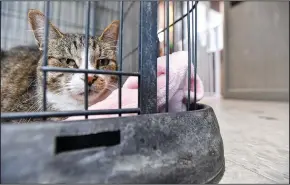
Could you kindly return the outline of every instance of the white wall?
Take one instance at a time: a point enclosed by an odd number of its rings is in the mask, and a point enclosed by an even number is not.
[[[233,7],[229,6],[228,2],[225,2],[225,61],[223,67],[225,76],[224,81],[225,81],[224,96],[230,98],[265,100],[278,100],[289,101],[289,2],[277,1],[251,1],[241,3]]]

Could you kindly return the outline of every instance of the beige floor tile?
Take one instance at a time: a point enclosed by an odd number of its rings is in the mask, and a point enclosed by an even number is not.
[[[226,163],[230,164],[227,168],[224,178],[225,178],[224,182],[235,183],[252,183],[265,182],[269,183],[273,182],[282,183],[289,183],[289,103],[273,102],[246,101],[236,100],[226,100],[214,98],[204,98],[201,102],[213,107],[220,125],[220,127],[224,143],[225,151]],[[252,172],[252,176],[248,174]]]

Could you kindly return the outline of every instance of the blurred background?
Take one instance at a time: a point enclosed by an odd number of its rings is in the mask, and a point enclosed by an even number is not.
[[[205,86],[206,97],[200,102],[211,105],[214,109],[218,118],[225,143],[226,163],[228,169],[222,183],[289,183],[289,33],[289,1],[249,1],[245,2],[217,1],[200,1],[197,10],[197,71]],[[34,45],[35,41],[27,20],[27,13],[29,9],[38,9],[44,12],[44,2],[30,1],[3,1],[1,11],[1,49],[7,49],[19,45]],[[138,72],[138,43],[139,1],[124,1],[123,71]],[[52,1],[51,6],[51,21],[60,28],[61,32],[75,32],[84,33],[85,25],[85,1]],[[91,14],[90,35],[100,34],[105,27],[112,21],[119,18],[120,12],[119,3],[112,1],[93,1],[91,8]],[[170,53],[187,49],[187,16],[170,28]],[[169,10],[170,14],[170,24],[187,13],[187,1],[171,1]],[[165,20],[164,1],[158,1],[158,32],[165,28]],[[162,31],[157,35],[160,43],[159,56],[165,55],[165,36]],[[191,31],[191,37],[195,34]]]
[[[261,100],[270,100],[289,101],[289,9],[288,2],[245,2],[201,1],[198,6],[197,15],[197,47],[198,73],[203,81],[207,96],[222,96],[226,98],[231,98]],[[6,49],[19,45],[36,44],[27,19],[27,13],[29,9],[38,9],[44,12],[44,2],[32,1],[2,1],[1,18],[1,48]],[[124,16],[123,67],[124,71],[138,71],[138,37],[139,15],[139,1],[126,2],[124,4]],[[81,1],[51,1],[50,20],[64,32],[84,33],[85,2]],[[93,1],[91,8],[90,34],[97,35],[112,21],[120,17],[119,4],[115,2]],[[170,52],[187,50],[187,16],[170,28]],[[187,12],[187,1],[170,1],[170,25]],[[165,20],[164,2],[159,0],[158,15],[158,32],[166,27]],[[165,35],[163,31],[157,35],[160,43],[159,56],[165,55]],[[192,24],[192,14],[189,20]],[[190,7],[193,1],[189,1]],[[190,25],[192,36],[192,26]]]

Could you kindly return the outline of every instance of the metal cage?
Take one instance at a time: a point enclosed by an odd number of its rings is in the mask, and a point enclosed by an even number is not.
[[[166,125],[169,118],[173,122],[184,120],[180,127],[184,128],[192,122],[196,122],[192,125],[197,125],[205,120],[214,123],[210,126],[210,130],[211,135],[217,134],[219,136],[214,136],[215,140],[214,149],[210,149],[216,157],[213,161],[217,161],[221,167],[224,163],[222,141],[219,134],[219,130],[216,118],[211,108],[207,106],[196,103],[196,82],[194,88],[195,95],[193,104],[190,103],[190,88],[191,83],[188,83],[188,93],[187,112],[171,115],[167,113],[163,114],[157,114],[157,66],[156,62],[160,45],[158,38],[158,34],[165,33],[165,47],[167,71],[166,76],[166,104],[165,111],[168,112],[169,90],[169,56],[170,52],[169,37],[169,29],[177,23],[181,21],[184,29],[184,19],[187,23],[187,43],[181,43],[182,47],[186,44],[188,45],[188,65],[194,64],[194,71],[188,68],[188,80],[190,81],[191,72],[194,72],[195,80],[197,73],[197,15],[198,1],[191,1],[187,1],[187,13],[183,15],[171,24],[169,24],[169,1],[140,1],[139,34],[139,38],[138,53],[139,57],[138,72],[122,72],[123,58],[123,31],[124,9],[124,1],[119,2],[120,13],[119,48],[118,57],[119,71],[88,70],[88,41],[90,29],[91,2],[87,0],[86,4],[85,25],[86,69],[82,70],[78,69],[58,68],[47,67],[47,61],[48,23],[51,1],[45,1],[45,14],[46,18],[45,31],[45,41],[43,54],[44,58],[42,69],[44,77],[43,84],[43,108],[42,112],[6,113],[1,112],[1,119],[43,118],[44,120],[49,117],[85,116],[87,120],[89,115],[112,114],[117,114],[121,116],[126,113],[137,113],[144,117],[135,116],[128,118],[114,118],[106,120],[88,120],[72,122],[72,127],[62,125],[61,128],[58,126],[52,129],[61,129],[62,134],[66,134],[70,135],[74,132],[73,127],[87,132],[95,126],[95,128],[103,128],[100,130],[112,130],[114,126],[106,125],[110,129],[105,129],[105,122],[110,122],[114,124],[125,122],[143,123],[145,125],[154,120],[161,125]],[[85,103],[84,110],[76,111],[50,112],[46,111],[47,107],[46,80],[47,72],[87,73],[119,75],[119,108],[107,110],[88,110],[88,87],[85,83]],[[9,137],[18,133],[18,137],[37,132],[33,129],[41,129],[37,126],[25,125],[25,129],[22,125],[2,125],[3,135],[1,145],[3,150],[20,151],[16,147],[17,141]],[[138,77],[138,108],[126,109],[122,108],[121,96],[123,96],[121,87],[122,83],[122,78],[126,76],[134,76]],[[167,182],[171,183],[188,182],[206,182],[206,180],[199,178],[193,178],[194,180],[171,180],[166,181],[149,179],[149,181],[144,180],[145,177],[138,180],[132,181],[128,179],[123,181],[117,178],[111,181],[100,178],[102,180],[85,180],[81,182],[146,182],[159,183]],[[34,178],[27,177],[27,181],[25,176],[15,175],[11,170],[17,163],[9,163],[11,167],[8,167],[8,155],[6,159],[4,153],[0,163],[4,162],[9,169],[4,174],[5,178],[5,182],[20,182],[20,181],[32,182]],[[157,27],[157,15],[159,3],[164,3],[166,23],[165,29],[158,32]],[[66,178],[58,178],[62,180],[46,180],[50,182],[77,182]],[[144,139],[148,138],[150,134],[148,130],[142,134],[149,134],[141,138],[137,138],[138,142],[144,143]],[[48,126],[41,132],[49,135],[51,127]],[[64,145],[71,145],[57,136],[56,142],[64,142]],[[76,125],[80,123],[89,129],[85,129]],[[20,135],[20,130],[15,127],[19,126],[24,129]],[[217,170],[220,177],[222,169]],[[160,136],[161,139],[173,139]],[[130,153],[133,151],[123,151],[123,153]],[[36,160],[42,160],[42,158],[36,157]],[[124,132],[122,139],[127,136]],[[199,112],[203,108],[205,113]],[[112,133],[112,137],[119,133]],[[24,159],[22,155],[18,161]],[[184,133],[186,129],[179,132]],[[86,82],[88,77],[85,74]],[[98,136],[99,140],[103,136]],[[72,137],[70,142],[74,142]],[[152,149],[156,149],[155,144]],[[38,173],[33,170],[33,174]],[[16,178],[12,181],[12,176]],[[216,181],[207,181],[211,183]],[[58,134],[54,133],[53,137]],[[182,33],[182,41],[184,36]],[[210,178],[207,174],[206,178]],[[193,2],[191,7],[190,2]],[[203,120],[202,116],[206,117]],[[26,161],[31,161],[31,158]]]
[[[193,14],[192,12],[192,23],[190,23],[190,14],[196,7],[198,3],[197,0],[191,8],[187,0],[187,13],[175,21],[173,24],[169,25],[169,11],[166,11],[166,28],[157,33],[157,10],[158,2],[148,1],[140,2],[140,14],[139,37],[139,73],[127,73],[122,71],[123,59],[122,46],[123,48],[123,30],[124,2],[120,0],[120,24],[119,51],[118,55],[119,71],[88,70],[88,42],[90,26],[90,17],[91,3],[90,1],[86,2],[85,32],[86,38],[85,46],[86,50],[86,70],[76,69],[68,69],[52,67],[47,67],[47,53],[48,31],[49,27],[48,23],[50,8],[50,1],[45,1],[45,12],[46,20],[45,33],[44,52],[43,50],[44,61],[42,69],[44,77],[43,80],[43,112],[7,113],[2,113],[0,118],[5,119],[40,118],[55,117],[78,116],[85,116],[87,120],[89,115],[112,114],[116,114],[133,113],[144,114],[157,113],[157,79],[157,66],[156,61],[158,54],[159,47],[157,34],[165,32],[167,42],[166,43],[166,65],[169,66],[169,56],[170,52],[169,45],[169,28],[181,20],[187,18],[187,24],[193,27],[187,26],[188,38],[188,61],[189,65],[193,62],[195,67],[194,74],[196,78],[197,66],[196,60],[197,52],[196,42],[197,20],[197,11]],[[96,74],[119,75],[119,108],[114,110],[88,110],[88,88],[85,83],[85,102],[84,111],[73,111],[51,112],[47,112],[47,100],[46,81],[47,72],[81,73],[87,74],[90,73]],[[138,108],[134,109],[122,109],[121,105],[122,105],[121,99],[122,93],[121,85],[122,85],[122,76],[137,76],[139,81],[140,86],[138,88],[139,95],[138,102]],[[166,79],[166,112],[168,112],[169,80],[169,67],[167,67]],[[188,100],[190,100],[190,83],[188,83]],[[169,9],[169,1],[164,1],[166,9]],[[190,80],[191,68],[188,68],[188,80]],[[190,29],[194,30],[195,34],[191,38]],[[196,100],[195,98],[193,105],[193,109],[196,109]],[[190,105],[190,101],[187,102],[187,110],[189,110]],[[85,75],[85,81],[87,81],[87,75]],[[194,97],[196,98],[196,93]]]

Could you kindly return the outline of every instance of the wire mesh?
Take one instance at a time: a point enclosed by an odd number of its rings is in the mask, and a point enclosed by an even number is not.
[[[169,66],[170,44],[169,29],[181,20],[182,26],[182,30],[185,26],[183,21],[187,16],[188,58],[188,82],[190,82],[191,74],[191,63],[194,63],[194,76],[196,80],[197,64],[197,18],[197,7],[198,1],[193,1],[191,8],[189,4],[190,1],[187,1],[187,13],[183,15],[171,24],[169,18],[170,15],[169,6],[170,1],[164,1],[165,7],[166,27],[157,33],[157,13],[159,2],[155,1],[140,1],[139,12],[139,42],[138,47],[139,59],[138,66],[139,72],[123,72],[123,35],[124,13],[124,2],[120,1],[119,10],[120,8],[120,17],[118,61],[118,71],[114,71],[94,70],[88,69],[89,57],[89,47],[90,30],[91,2],[87,1],[85,5],[85,69],[61,68],[48,66],[48,53],[49,19],[50,5],[51,1],[45,1],[45,37],[43,55],[44,61],[41,69],[43,72],[43,112],[10,112],[1,114],[1,119],[10,119],[41,118],[45,119],[51,117],[85,116],[86,120],[91,115],[117,114],[120,116],[123,114],[133,113],[144,114],[157,113],[157,60],[159,47],[159,43],[157,35],[165,32],[166,58],[166,102],[165,111],[168,112],[169,102]],[[69,111],[55,112],[47,111],[47,72],[80,73],[85,75],[84,87],[85,91],[84,95],[85,101],[84,106],[84,110],[76,111]],[[96,110],[88,110],[88,87],[87,83],[89,74],[117,75],[119,77],[118,94],[118,109]],[[122,81],[122,76],[134,76],[138,77],[138,108],[122,108]],[[187,111],[191,108],[190,95],[191,83],[188,83],[188,94]],[[194,96],[193,109],[196,109],[196,83],[194,83]],[[182,31],[182,51],[184,48],[184,36]],[[192,13],[192,23],[190,23],[190,13]],[[181,8],[183,11],[183,3],[181,3]],[[192,25],[192,33],[190,30],[190,25]]]
[[[169,25],[169,1],[164,0],[163,2],[166,10],[164,13],[167,13],[165,14],[166,20],[166,24],[165,28],[160,30],[158,33],[159,34],[166,32],[164,36],[165,43],[166,47],[166,64],[167,68],[166,75],[166,112],[168,112],[169,90],[169,53],[170,55],[169,48],[169,28],[172,27],[181,21],[182,25],[182,31],[184,28],[184,24],[183,19],[187,17],[187,34],[188,56],[188,83],[187,100],[188,98],[187,105],[187,112],[191,109],[195,110],[196,108],[197,110],[196,101],[196,94],[197,86],[196,88],[197,82],[196,84],[197,70],[197,7],[198,1],[186,1],[187,8],[187,12],[179,18]],[[194,65],[194,80],[195,78],[194,87],[194,98],[193,103],[192,105],[190,101],[191,97],[190,91],[191,87],[191,82],[190,84],[192,71],[191,70],[191,63],[195,64]],[[184,42],[183,44],[184,39],[183,30],[182,33],[181,37],[182,43],[182,50],[184,50]],[[181,8],[183,11],[183,0],[181,3]],[[190,23],[190,15],[192,15],[192,23]],[[190,2],[192,2],[192,7],[190,7]],[[191,24],[192,28],[190,26]],[[192,41],[191,39],[192,36]]]

